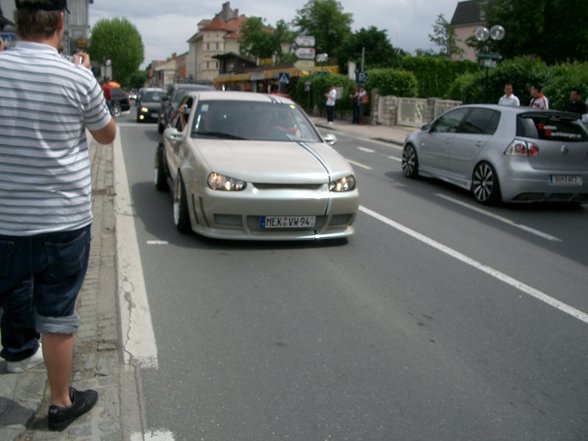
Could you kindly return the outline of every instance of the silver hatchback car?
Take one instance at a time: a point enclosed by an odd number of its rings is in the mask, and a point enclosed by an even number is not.
[[[497,202],[532,202],[547,201],[568,202],[578,204],[588,202],[588,131],[576,114],[522,107],[507,107],[495,105],[467,105],[454,108],[410,135],[405,140],[402,159],[402,172],[407,177],[413,178],[419,176],[434,177],[472,191],[476,200],[485,204]]]

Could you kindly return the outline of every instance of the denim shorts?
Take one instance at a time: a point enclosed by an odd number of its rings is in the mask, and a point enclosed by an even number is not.
[[[35,312],[36,328],[39,333],[53,333],[72,334],[78,331],[80,321],[75,309],[76,300],[84,280],[88,264],[91,236],[91,226],[86,227],[73,231],[57,232],[25,237],[0,235],[0,295],[18,303],[18,297],[25,301],[30,300],[32,294]],[[10,312],[5,310],[5,314]]]

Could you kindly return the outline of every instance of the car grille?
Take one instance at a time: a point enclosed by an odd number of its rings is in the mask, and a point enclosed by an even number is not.
[[[281,184],[253,183],[254,187],[260,190],[304,190],[315,191],[320,190],[323,184]]]

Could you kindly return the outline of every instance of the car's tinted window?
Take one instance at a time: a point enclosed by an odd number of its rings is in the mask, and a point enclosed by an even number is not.
[[[497,128],[500,118],[500,112],[492,109],[477,108],[472,110],[463,121],[457,130],[461,133],[482,134],[493,135]]]
[[[178,104],[184,95],[191,91],[208,90],[212,90],[212,87],[201,84],[194,84],[190,85],[183,85],[180,87],[173,87],[171,95],[171,101],[176,105]]]
[[[164,91],[146,91],[141,94],[141,101],[160,101],[165,95]]]
[[[457,128],[465,115],[469,109],[467,108],[459,108],[448,112],[436,120],[431,128],[431,132],[440,133],[455,133],[457,130]]]
[[[523,114],[518,116],[517,121],[517,135],[524,137],[536,139],[569,142],[579,142],[588,141],[588,134],[581,124],[576,121],[569,120],[547,115],[546,116],[528,115]]]
[[[220,138],[256,140],[283,141],[293,140],[311,142],[320,142],[319,136],[302,111],[296,105],[243,101],[221,101],[200,101],[197,106],[192,129],[192,137],[199,138]]]

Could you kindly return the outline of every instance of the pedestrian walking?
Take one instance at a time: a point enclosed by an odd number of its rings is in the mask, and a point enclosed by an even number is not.
[[[506,83],[504,87],[504,94],[499,100],[498,104],[505,106],[512,106],[516,107],[520,106],[520,101],[518,97],[513,93],[513,87],[511,83]]]
[[[327,99],[326,103],[327,113],[327,121],[329,125],[333,125],[335,107],[337,96],[336,85],[332,85],[328,93],[325,95]]]
[[[21,319],[28,321],[34,304],[36,330],[42,335],[42,347],[51,393],[48,414],[49,430],[62,430],[94,406],[98,398],[97,392],[92,390],[79,391],[72,387],[74,336],[79,326],[79,317],[75,310],[76,300],[85,276],[89,256],[91,213],[91,178],[86,128],[99,143],[112,143],[116,133],[116,125],[108,111],[101,88],[90,70],[90,59],[86,53],[75,54],[73,63],[61,57],[58,52],[64,33],[67,9],[67,0],[16,0],[15,22],[19,39],[11,50],[0,53],[0,153],[0,294],[4,301],[4,318],[2,322],[2,335],[17,332]]]
[[[366,90],[364,86],[361,86],[360,89],[358,97],[359,104],[360,120],[360,124],[364,125],[365,119],[365,118],[369,104],[369,97]]]

